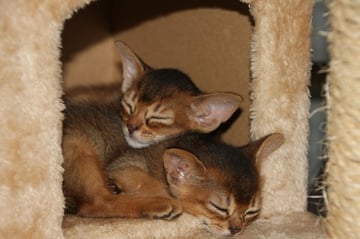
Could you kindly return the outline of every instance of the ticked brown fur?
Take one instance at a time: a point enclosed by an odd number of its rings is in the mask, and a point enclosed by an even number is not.
[[[118,199],[128,199],[136,203],[135,207],[123,204],[124,210],[130,209],[123,215],[128,215],[130,211],[134,214],[148,216],[150,211],[152,211],[164,218],[172,218],[181,213],[180,209],[201,219],[207,229],[216,234],[223,235],[234,235],[240,233],[245,226],[256,217],[260,209],[260,190],[259,165],[267,156],[278,148],[283,142],[283,136],[279,134],[273,134],[242,147],[235,147],[215,141],[204,135],[193,135],[187,135],[142,149],[130,149],[123,152],[122,156],[116,158],[106,166],[108,174],[116,186]],[[154,203],[158,206],[162,205],[163,213],[160,214]],[[136,214],[133,210],[139,210]]]
[[[114,217],[136,217],[171,218],[172,212],[176,215],[180,208],[174,200],[169,198],[168,208],[164,208],[164,204],[160,203],[156,199],[152,201],[128,197],[124,198],[114,194],[113,185],[105,171],[105,167],[115,157],[121,156],[129,147],[142,148],[182,135],[187,132],[194,131],[204,133],[212,131],[229,118],[240,106],[241,97],[235,94],[223,92],[204,94],[198,89],[187,75],[175,69],[153,69],[146,65],[124,44],[119,41],[118,46],[123,65],[123,82],[104,86],[81,87],[71,90],[65,95],[64,100],[66,107],[63,129],[64,181],[63,187],[66,200],[66,208],[68,212],[83,216]],[[136,184],[136,177],[126,177],[126,184]]]

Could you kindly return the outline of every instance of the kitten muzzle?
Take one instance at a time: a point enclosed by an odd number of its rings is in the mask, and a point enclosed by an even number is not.
[[[129,146],[133,147],[134,148],[143,148],[148,146],[152,143],[145,143],[140,141],[136,139],[131,136],[126,136],[125,138]]]

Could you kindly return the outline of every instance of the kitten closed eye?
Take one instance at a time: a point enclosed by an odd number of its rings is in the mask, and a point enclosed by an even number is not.
[[[210,207],[211,209],[215,209],[215,211],[223,216],[228,216],[229,214],[229,213],[228,209],[222,207],[212,202],[209,202]]]
[[[160,123],[166,125],[171,125],[173,123],[174,119],[173,117],[167,116],[157,116],[153,115],[151,116],[147,116],[146,119],[145,118],[147,124],[156,123]]]
[[[255,208],[252,208],[248,209],[246,212],[245,210],[244,217],[245,219],[249,219],[254,217],[257,216],[260,210],[261,209]]]

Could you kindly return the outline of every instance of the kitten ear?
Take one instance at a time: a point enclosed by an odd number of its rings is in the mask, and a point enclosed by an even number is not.
[[[167,173],[167,179],[169,183],[177,185],[189,182],[189,183],[194,182],[197,178],[201,178],[205,174],[206,170],[205,166],[196,156],[189,152],[184,150],[175,148],[165,150],[163,157],[165,169]]]
[[[261,162],[261,161],[280,147],[284,142],[284,137],[282,134],[278,133],[273,133],[253,142],[248,145],[248,150],[256,161],[257,164]]]
[[[234,93],[222,92],[205,94],[193,97],[192,102],[190,108],[190,113],[189,118],[194,124],[194,129],[204,133],[210,132],[214,130],[222,123],[228,120],[239,107],[242,100],[241,96]]]
[[[143,75],[146,70],[146,66],[136,54],[124,43],[120,41],[116,41],[116,44],[120,54],[122,63],[123,78],[122,87],[122,92],[125,93],[131,86],[135,81],[140,79]]]

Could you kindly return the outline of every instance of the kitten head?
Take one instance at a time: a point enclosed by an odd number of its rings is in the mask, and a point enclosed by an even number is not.
[[[222,145],[212,145],[196,156],[189,152],[182,149],[172,148],[165,151],[164,156],[164,164],[167,174],[167,178],[172,194],[182,202],[184,211],[201,219],[207,229],[213,233],[224,236],[234,235],[239,234],[248,223],[255,219],[259,212],[260,208],[260,182],[258,169],[260,161],[279,147],[284,141],[282,134],[273,134],[240,148],[236,148]]]
[[[123,91],[122,107],[123,131],[127,141],[130,146],[137,148],[145,147],[151,144],[175,137],[190,131],[204,132],[209,132],[215,129],[222,123],[228,120],[239,107],[241,101],[241,97],[233,93],[224,92],[205,94],[200,91],[187,75],[180,71],[175,69],[152,69],[141,61],[123,42],[116,42],[122,59],[123,69],[122,93]]]

